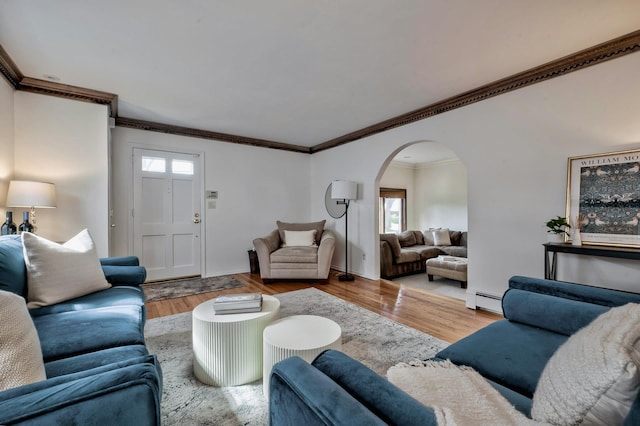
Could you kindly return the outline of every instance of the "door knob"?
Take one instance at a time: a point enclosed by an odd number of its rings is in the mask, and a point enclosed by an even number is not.
[[[200,218],[198,217],[200,217],[199,213],[196,213],[195,212],[194,217],[193,223],[197,224],[200,223]]]
[[[193,220],[193,223],[197,224],[200,223],[200,219],[196,218]]]

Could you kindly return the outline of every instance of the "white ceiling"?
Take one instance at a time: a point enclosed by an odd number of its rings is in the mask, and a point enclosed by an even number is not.
[[[636,0],[347,0],[343,1],[301,0],[4,0],[0,2],[0,42],[24,75],[35,78],[56,77],[58,82],[118,94],[120,116],[306,146],[312,146],[636,30],[640,28],[640,1]]]

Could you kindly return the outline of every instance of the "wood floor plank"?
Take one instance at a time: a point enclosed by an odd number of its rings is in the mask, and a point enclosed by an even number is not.
[[[265,285],[258,274],[243,273],[234,276],[246,286],[226,290],[152,302],[147,303],[147,319],[191,311],[198,305],[222,293],[227,294],[249,292],[259,292],[270,295],[301,289],[313,287],[344,300],[448,342],[452,343],[503,317],[499,315],[481,310],[466,309],[464,301],[424,290],[409,287],[387,280],[371,280],[357,276],[354,282],[342,282],[338,280],[338,272],[332,271],[328,280],[318,281],[278,281]]]

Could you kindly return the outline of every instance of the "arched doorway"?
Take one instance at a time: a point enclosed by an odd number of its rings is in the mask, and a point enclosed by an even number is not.
[[[398,233],[409,230],[425,231],[431,228],[440,228],[461,231],[467,231],[468,216],[467,211],[467,175],[465,166],[455,152],[443,144],[432,141],[419,141],[403,145],[391,153],[380,169],[376,179],[376,191],[380,195],[376,220],[378,233]],[[380,274],[382,260],[381,253],[378,253],[378,270]],[[417,278],[426,280],[426,276],[422,277]],[[380,250],[379,243],[376,250]]]

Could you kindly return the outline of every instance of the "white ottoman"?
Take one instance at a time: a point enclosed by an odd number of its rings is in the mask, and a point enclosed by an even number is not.
[[[309,315],[298,315],[284,318],[273,322],[264,329],[263,336],[264,345],[263,350],[264,357],[263,366],[263,392],[265,396],[269,397],[269,378],[272,367],[275,363],[292,356],[298,356],[310,363],[319,354],[326,349],[342,349],[341,328],[337,323],[327,318]]]
[[[437,258],[433,258],[426,260],[426,270],[428,281],[433,281],[433,276],[436,275],[446,278],[459,281],[461,288],[467,288],[467,258],[451,256],[438,256]]]
[[[216,315],[213,308],[214,299],[200,304],[194,309],[192,317],[193,357],[193,368],[196,378],[205,384],[217,386],[233,386],[251,382],[260,379],[263,370],[262,341],[263,330],[271,322],[279,318],[279,299],[264,294],[262,312]]]

